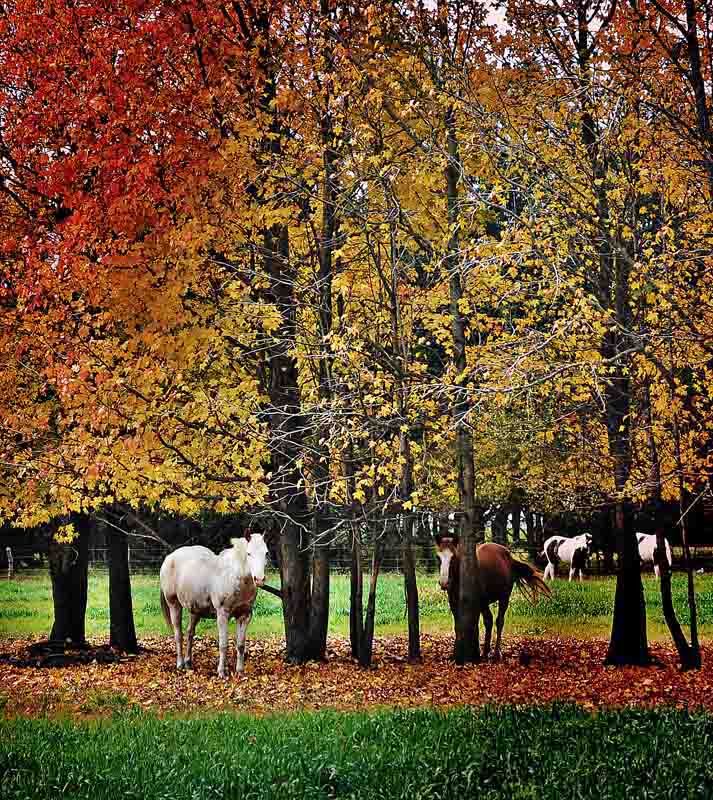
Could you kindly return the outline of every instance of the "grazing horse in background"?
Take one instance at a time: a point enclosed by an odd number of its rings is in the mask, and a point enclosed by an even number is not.
[[[544,574],[544,580],[556,578],[556,568],[558,563],[562,561],[570,565],[569,576],[570,583],[578,573],[580,583],[583,579],[583,570],[590,555],[592,536],[588,532],[572,538],[556,535],[550,537],[545,541],[542,554],[548,559]]]
[[[656,534],[650,534],[636,533],[639,555],[641,563],[653,563],[655,576],[660,578],[660,569],[656,559]],[[664,538],[666,554],[666,559],[670,568],[672,565],[672,558],[670,545],[667,539]]]
[[[218,676],[227,677],[228,620],[231,616],[237,619],[236,636],[236,672],[241,672],[244,668],[246,631],[251,618],[258,587],[264,583],[267,548],[262,535],[248,533],[245,538],[231,540],[232,546],[217,555],[207,548],[200,546],[181,547],[166,557],[160,571],[161,604],[165,619],[174,630],[178,669],[192,668],[192,652],[195,629],[200,618],[217,617],[219,637],[219,653]],[[189,609],[190,617],[185,660],[182,647],[182,608]]]
[[[494,658],[501,659],[501,642],[505,616],[514,585],[518,587],[528,601],[534,604],[540,594],[551,598],[551,592],[535,569],[528,564],[513,558],[507,547],[495,543],[481,543],[476,548],[480,586],[479,613],[483,616],[485,627],[485,637],[482,654],[483,659],[489,655],[492,635],[493,615],[490,609],[491,604],[498,603],[496,644]],[[438,556],[440,560],[440,571],[439,582],[442,589],[447,590],[450,607],[455,621],[458,611],[461,546],[457,537],[436,537]]]

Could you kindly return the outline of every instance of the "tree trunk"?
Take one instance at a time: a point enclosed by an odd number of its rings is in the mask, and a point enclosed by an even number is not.
[[[333,254],[336,247],[339,224],[337,205],[339,191],[337,165],[339,159],[332,108],[331,84],[327,83],[321,112],[320,127],[323,166],[321,231],[318,242],[318,265],[317,296],[319,328],[318,394],[326,407],[333,399],[330,338],[333,325],[332,287],[334,272]],[[330,557],[329,544],[324,541],[322,535],[327,527],[325,520],[330,473],[329,428],[318,424],[316,441],[313,445],[315,459],[315,512],[316,516],[310,618],[310,643],[311,657],[317,660],[325,660],[329,617],[330,583]],[[331,39],[326,38],[322,53],[328,72],[334,68],[334,56]],[[328,26],[333,16],[329,1],[321,0],[320,9],[323,25]]]
[[[660,583],[660,591],[664,618],[678,653],[681,669],[687,670],[701,665],[695,663],[695,655],[688,643],[676,614],[672,598],[671,575],[666,552],[664,527],[657,518],[656,523],[656,548],[654,554],[654,563],[659,567]],[[650,462],[649,495],[654,504],[655,514],[661,514],[662,487],[660,463],[653,428],[653,418],[651,406],[649,382],[646,382],[643,388],[642,403],[642,414],[645,427]]]
[[[138,653],[138,646],[134,623],[130,573],[128,555],[128,542],[127,535],[118,531],[113,531],[108,534],[109,554],[110,631],[110,646],[127,653]]]
[[[306,537],[295,522],[287,521],[280,539],[281,586],[286,640],[286,658],[289,663],[298,664],[306,662],[312,655],[310,636],[310,587],[309,558]]]
[[[690,622],[691,648],[693,667],[700,668],[701,664],[700,646],[698,636],[697,613],[694,579],[688,536],[688,524],[687,515],[689,508],[686,500],[683,473],[683,465],[681,451],[681,440],[677,414],[673,415],[674,448],[678,477],[680,523],[684,557],[684,564],[687,575],[687,596],[689,608]]]
[[[280,324],[272,334],[266,352],[268,370],[266,392],[270,405],[264,410],[270,436],[271,469],[270,500],[282,523],[279,548],[282,600],[286,639],[286,658],[291,663],[303,663],[311,657],[310,634],[310,602],[311,598],[308,523],[308,498],[299,464],[305,452],[306,424],[303,414],[296,355],[298,304],[295,267],[290,260],[289,228],[286,224],[276,223],[262,229],[262,270],[268,284],[263,297],[275,306],[280,315]],[[257,66],[264,76],[259,104],[262,114],[271,116],[269,133],[262,138],[260,158],[265,175],[281,159],[284,127],[276,106],[278,62],[271,51],[270,11],[266,7],[252,17],[259,39]],[[263,187],[257,185],[249,188],[259,206],[265,207],[274,195],[274,187],[265,195]]]
[[[606,663],[616,665],[646,665],[650,664],[646,627],[646,611],[637,542],[630,508],[620,501],[616,507],[616,518],[615,525],[618,560],[613,622]]]
[[[403,517],[402,545],[404,584],[406,601],[408,628],[408,658],[410,663],[418,662],[421,658],[420,641],[419,603],[415,561],[413,549],[413,515],[408,511]],[[408,431],[401,431],[400,436],[400,455],[403,460],[400,487],[401,500],[405,501],[411,497],[413,492],[413,460]],[[401,416],[405,416],[405,402],[400,399]]]
[[[403,567],[407,614],[408,630],[408,655],[409,663],[415,663],[421,660],[420,635],[419,602],[415,562],[412,542],[413,518],[409,514],[404,519],[403,542]]]
[[[374,632],[375,624],[376,601],[377,585],[383,553],[383,544],[379,538],[374,542],[374,552],[372,561],[369,592],[365,617],[359,651],[359,664],[363,667],[369,667],[372,663]]]
[[[609,453],[612,460],[614,484],[616,495],[616,544],[619,560],[612,631],[607,658],[609,664],[649,664],[644,596],[636,538],[629,509],[625,507],[625,491],[631,463],[630,418],[631,394],[627,332],[633,329],[629,299],[630,265],[634,261],[631,241],[619,239],[612,233],[611,214],[607,184],[610,168],[607,153],[602,150],[602,140],[592,105],[592,77],[593,35],[589,28],[592,18],[587,15],[585,5],[579,4],[577,16],[577,34],[575,46],[579,71],[581,127],[581,139],[587,153],[592,175],[598,225],[598,267],[594,293],[608,328],[602,339],[600,349],[603,360],[610,365],[605,388],[605,408]],[[632,232],[636,229],[637,204],[629,202],[628,207]]]
[[[677,650],[682,671],[701,667],[700,656],[700,652],[689,646],[676,615],[672,599],[671,580],[671,574],[666,553],[664,531],[663,526],[657,525],[656,532],[656,549],[654,555],[654,563],[658,565],[660,576],[660,589],[664,618],[668,627]]]
[[[522,509],[520,505],[517,503],[511,507],[512,521],[512,540],[513,546],[519,546],[521,539],[521,519]]]
[[[49,563],[52,587],[54,610],[54,620],[50,635],[51,642],[81,646],[86,644],[85,627],[88,581],[88,544],[91,527],[91,518],[84,514],[72,514],[70,520],[77,534],[76,538],[70,544],[59,544],[53,536],[49,543]]]
[[[535,513],[528,509],[525,514],[526,535],[527,539],[528,547],[534,552],[538,550],[537,533],[535,521]]]
[[[467,417],[470,407],[467,390],[458,387],[453,409],[456,432],[456,454],[458,469],[458,487],[462,514],[460,520],[460,539],[461,543],[459,604],[456,625],[455,659],[458,664],[477,662],[480,656],[476,635],[480,610],[478,565],[476,551],[478,535],[482,533],[482,512],[476,505],[475,473],[472,435]],[[463,380],[467,370],[466,337],[465,323],[460,306],[463,293],[460,258],[460,206],[459,185],[462,169],[458,143],[455,108],[450,107],[445,114],[448,159],[446,168],[447,206],[450,235],[445,262],[445,266],[449,279],[449,292],[451,323],[454,350],[453,363],[458,383]]]
[[[493,542],[503,545],[507,545],[507,530],[508,508],[506,505],[501,505],[495,512],[491,525],[492,536]]]
[[[274,501],[284,522],[280,542],[281,585],[287,650],[286,656],[289,663],[302,663],[310,658],[310,567],[308,534],[303,525],[308,519],[308,504],[300,470],[295,466],[304,450],[304,422],[302,418],[297,363],[290,351],[296,340],[296,313],[293,276],[289,267],[289,243],[287,227],[276,226],[265,232],[265,270],[271,281],[271,295],[282,316],[282,322],[275,334],[275,341],[270,353],[269,418],[272,443],[271,461]]]
[[[534,528],[534,535],[536,546],[540,551],[544,544],[544,526],[542,514],[535,513]]]
[[[330,548],[328,542],[321,541],[318,535],[314,544],[314,550],[312,570],[312,587],[310,609],[309,636],[310,642],[310,658],[321,661],[326,660],[327,639],[329,616],[330,590]]]
[[[353,523],[352,528],[351,562],[350,569],[350,637],[352,657],[359,658],[360,647],[363,635],[363,573],[361,555],[361,538],[357,526]]]
[[[713,200],[713,145],[706,92],[706,82],[698,34],[697,9],[695,0],[685,0],[686,16],[686,45],[689,69],[685,73],[689,81],[694,94],[698,134],[703,152],[710,196]]]

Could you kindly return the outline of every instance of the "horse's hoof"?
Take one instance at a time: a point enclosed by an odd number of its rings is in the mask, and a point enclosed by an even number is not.
[[[187,670],[192,670],[193,668],[192,661],[189,660],[184,663],[184,669]]]
[[[185,668],[185,664],[183,663],[181,663],[176,665],[176,669],[179,671],[183,671]]]

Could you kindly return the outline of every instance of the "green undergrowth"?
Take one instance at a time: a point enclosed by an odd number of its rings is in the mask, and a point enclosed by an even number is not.
[[[659,798],[710,797],[713,793],[713,717],[671,710],[621,710],[590,714],[572,705],[544,708],[461,709],[444,713],[432,710],[392,711],[368,714],[324,712],[258,719],[225,715],[198,719],[162,719],[133,712],[118,713],[110,720],[87,724],[23,719],[0,723],[0,795],[6,800],[59,797],[94,800],[149,797],[153,800],[188,800],[192,798],[290,799],[330,798],[439,799],[477,797],[481,800],[554,798]]]
[[[615,585],[615,578],[587,579],[582,585],[559,579],[553,585],[554,598],[531,607],[517,591],[513,595],[507,623],[509,632],[537,636],[556,635],[595,636],[606,635],[610,629]],[[14,580],[0,580],[0,637],[40,636],[48,634],[52,620],[52,603],[49,577],[45,573],[20,575]],[[167,631],[160,609],[157,574],[138,574],[133,576],[133,604],[138,637],[164,635]],[[387,634],[405,633],[405,605],[402,576],[386,572],[380,577],[377,604],[377,633]],[[437,585],[437,575],[423,573],[418,576],[422,629],[427,632],[451,632],[452,622],[446,595]],[[108,630],[108,579],[106,571],[92,570],[90,574],[87,619],[87,636],[104,637]],[[273,596],[260,591],[249,635],[254,638],[284,635],[281,603]],[[348,630],[349,596],[349,576],[336,573],[332,579],[330,630],[331,635],[346,635]],[[651,575],[644,578],[650,637],[667,639],[657,581]],[[713,576],[703,575],[696,579],[699,614],[702,636],[713,635]],[[682,621],[688,622],[685,575],[675,574],[673,582],[674,600]],[[203,632],[213,636],[216,627],[210,620],[200,623]],[[279,585],[279,576],[271,575],[268,582],[275,586]]]

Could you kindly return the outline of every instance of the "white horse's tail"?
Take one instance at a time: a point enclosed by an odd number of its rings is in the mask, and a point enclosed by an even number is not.
[[[169,607],[163,590],[160,590],[160,601],[163,615],[166,622],[169,628],[172,628],[172,624],[171,620]]]

